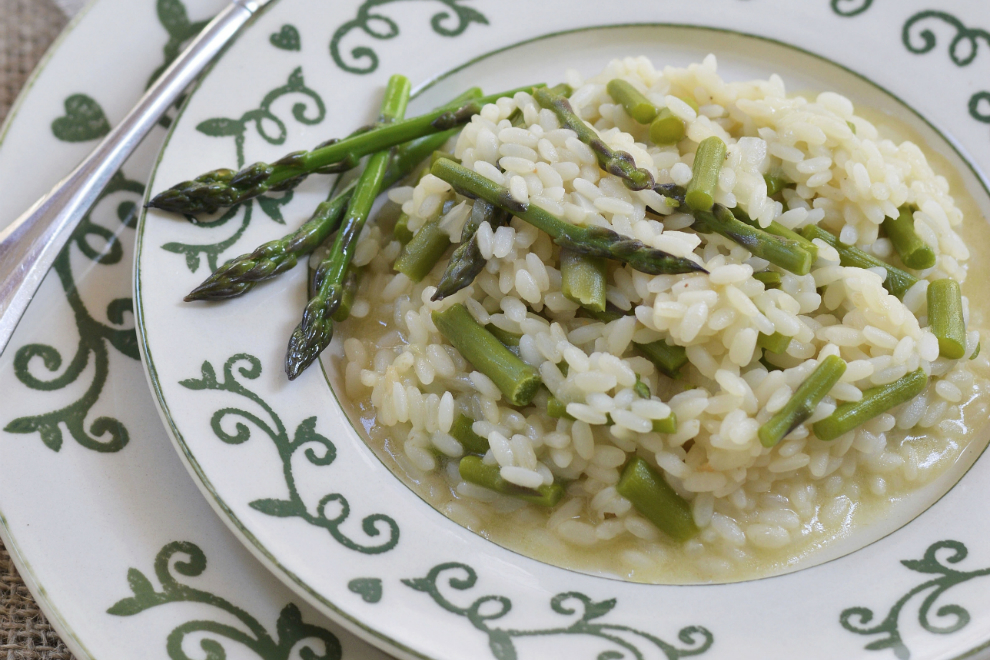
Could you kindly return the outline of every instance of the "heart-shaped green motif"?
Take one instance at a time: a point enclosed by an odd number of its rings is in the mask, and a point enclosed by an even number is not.
[[[108,134],[111,128],[107,119],[100,105],[89,96],[82,94],[76,94],[64,99],[65,115],[54,120],[51,126],[53,134],[60,140],[67,142],[83,142],[101,138]]]
[[[281,30],[277,33],[273,33],[270,37],[270,41],[272,45],[280,49],[290,51],[299,51],[301,48],[301,40],[298,29],[291,25],[287,24],[282,26]]]
[[[376,603],[380,601],[382,597],[382,581],[377,578],[358,578],[351,580],[348,584],[349,590],[361,596],[365,602],[372,603]]]

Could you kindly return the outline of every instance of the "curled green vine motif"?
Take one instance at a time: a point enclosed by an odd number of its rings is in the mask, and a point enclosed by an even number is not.
[[[869,9],[872,4],[873,0],[831,0],[831,7],[834,13],[841,16],[848,17],[852,17],[863,13]]]
[[[978,121],[985,123],[990,123],[990,92],[986,91],[982,91],[973,95],[970,99],[968,109],[971,116]],[[981,109],[985,102],[987,109],[986,111]]]
[[[555,595],[550,602],[551,609],[557,614],[566,617],[579,616],[568,624],[537,629],[492,628],[491,623],[506,616],[512,608],[512,601],[503,595],[483,595],[465,607],[461,607],[448,600],[441,592],[441,575],[446,574],[446,586],[457,591],[468,591],[476,585],[478,577],[476,571],[466,564],[451,562],[437,565],[424,578],[404,579],[403,583],[415,590],[426,593],[444,610],[466,618],[477,629],[488,635],[490,649],[495,660],[516,660],[519,656],[513,640],[520,638],[547,637],[563,635],[593,637],[605,641],[610,648],[599,652],[595,660],[645,660],[645,649],[657,649],[669,660],[700,655],[709,651],[715,638],[706,628],[699,626],[685,627],[678,632],[678,640],[687,647],[679,648],[649,633],[626,626],[598,621],[613,609],[618,602],[614,599],[596,601],[581,592],[566,592]]]
[[[874,611],[865,607],[855,607],[844,610],[840,616],[840,623],[847,630],[862,635],[872,635],[879,634],[884,636],[864,646],[868,650],[891,649],[899,660],[908,660],[911,656],[910,651],[902,639],[899,628],[899,619],[904,608],[914,597],[931,590],[920,603],[917,620],[923,629],[934,634],[951,634],[965,627],[971,619],[969,612],[961,606],[954,604],[940,605],[933,613],[941,620],[932,620],[931,615],[943,593],[952,588],[973,579],[990,575],[990,568],[968,571],[959,571],[948,565],[961,563],[968,556],[968,550],[963,543],[951,539],[934,543],[926,551],[921,560],[902,560],[902,564],[909,569],[919,573],[939,576],[925,582],[913,588],[893,605],[885,618],[872,626],[868,626],[874,620]],[[949,551],[943,562],[939,560],[939,553],[944,550]]]
[[[154,567],[161,589],[157,590],[146,576],[136,568],[128,570],[127,579],[133,595],[120,600],[106,611],[115,616],[132,616],[160,606],[172,603],[196,603],[208,605],[236,619],[241,626],[206,620],[194,620],[181,624],[170,633],[166,641],[166,650],[171,660],[191,660],[182,645],[189,635],[196,634],[207,660],[222,660],[227,657],[224,641],[248,649],[262,660],[288,660],[292,658],[303,658],[307,660],[340,660],[342,656],[341,644],[336,636],[325,628],[305,623],[297,606],[290,603],[283,608],[276,623],[275,638],[249,613],[221,597],[182,583],[173,573],[189,578],[199,577],[206,571],[207,559],[202,550],[193,543],[177,541],[164,545],[156,557]]]
[[[355,18],[341,25],[334,34],[330,43],[330,52],[335,63],[345,71],[357,74],[369,74],[375,71],[379,65],[378,55],[372,48],[365,46],[354,47],[350,52],[352,63],[346,62],[341,53],[341,43],[351,31],[359,29],[372,38],[379,40],[387,40],[397,37],[400,31],[399,27],[394,20],[376,11],[386,5],[406,0],[366,0],[360,7]],[[459,4],[464,0],[433,0],[447,7],[449,11],[442,10],[433,15],[430,22],[433,31],[441,36],[454,37],[461,35],[471,23],[488,24],[487,18],[475,9]]]
[[[198,131],[211,137],[234,138],[237,166],[239,170],[245,163],[245,144],[250,127],[267,143],[276,146],[284,144],[288,136],[288,128],[284,120],[275,114],[272,107],[275,102],[289,95],[300,95],[304,99],[293,104],[291,112],[294,119],[301,124],[310,126],[320,124],[326,118],[326,108],[322,98],[305,84],[302,67],[292,70],[285,84],[267,93],[257,108],[247,111],[238,118],[219,117],[207,119],[196,126]],[[234,232],[220,241],[197,243],[170,242],[161,246],[164,250],[183,255],[189,272],[196,272],[204,256],[211,271],[216,270],[222,253],[237,243],[252,221],[256,201],[264,213],[279,224],[286,224],[280,209],[292,200],[294,192],[290,191],[278,197],[263,197],[229,209],[215,221],[200,223],[190,216],[190,221],[212,231],[235,224]]]
[[[198,34],[208,24],[208,20],[194,22],[189,19],[187,10],[181,0],[156,0],[156,12],[159,22],[169,36],[168,40],[163,48],[163,60],[161,64],[149,77],[146,87],[150,87],[153,83],[171,64],[178,56],[186,44]],[[162,127],[168,129],[173,121],[172,115],[184,102],[186,95],[182,94],[167,114],[158,121]]]
[[[916,34],[922,39],[920,45],[914,45],[912,37],[912,30],[923,21],[934,19],[944,22],[955,29],[956,33],[949,45],[949,54],[953,62],[958,66],[966,66],[973,62],[979,53],[979,45],[980,39],[990,48],[990,33],[980,28],[968,28],[954,16],[945,12],[932,10],[926,10],[913,15],[904,25],[902,31],[902,42],[909,51],[916,54],[928,53],[937,46],[937,38],[931,29],[925,28]],[[964,52],[959,49],[964,44],[968,47]]]
[[[118,452],[129,442],[129,435],[125,425],[115,418],[99,416],[86,429],[86,418],[100,397],[109,375],[109,346],[131,359],[140,359],[134,328],[125,327],[125,314],[133,312],[131,297],[116,298],[106,308],[107,323],[94,318],[82,300],[71,265],[71,256],[74,249],[97,265],[119,264],[124,254],[118,232],[135,227],[137,203],[131,200],[120,201],[115,208],[120,227],[113,230],[93,220],[93,215],[100,212],[100,202],[116,193],[128,193],[138,200],[143,193],[144,185],[117,172],[92,210],[85,216],[54,263],[53,269],[60,281],[73,315],[79,338],[75,353],[59,374],[65,361],[57,348],[44,344],[26,344],[16,351],[13,362],[15,377],[28,388],[43,392],[61,390],[78,381],[92,360],[94,372],[90,385],[78,400],[54,411],[15,419],[4,427],[5,432],[17,434],[38,434],[45,445],[57,453],[63,445],[62,425],[83,448],[99,452]],[[37,359],[53,377],[37,377],[31,370]]]
[[[372,514],[362,519],[361,528],[369,538],[384,537],[384,541],[376,545],[364,545],[351,538],[340,529],[350,515],[350,504],[342,494],[334,493],[323,496],[311,512],[299,494],[293,472],[292,459],[297,452],[304,449],[304,456],[314,466],[330,466],[336,458],[336,447],[333,442],[316,431],[316,416],[307,418],[298,425],[291,440],[287,429],[278,415],[259,395],[238,382],[235,373],[246,380],[258,379],[263,371],[259,358],[246,354],[236,354],[227,360],[223,368],[223,380],[218,380],[214,367],[207,361],[201,366],[201,378],[181,381],[179,385],[192,390],[224,391],[246,398],[263,410],[264,416],[239,408],[227,407],[216,411],[211,418],[211,427],[219,439],[228,444],[238,445],[250,440],[251,431],[246,421],[269,436],[277,448],[283,467],[283,476],[288,489],[288,499],[267,498],[249,502],[251,507],[269,516],[285,518],[297,517],[314,526],[325,529],[337,542],[349,549],[365,554],[381,554],[393,549],[399,541],[399,527],[392,518],[384,514]],[[233,433],[224,428],[225,419],[232,417],[241,419],[235,422]]]

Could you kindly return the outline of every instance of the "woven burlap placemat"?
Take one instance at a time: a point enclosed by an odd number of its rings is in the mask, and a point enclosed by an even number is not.
[[[67,18],[51,0],[0,0],[0,123],[5,118],[14,100],[48,47],[66,25]],[[73,657],[41,612],[37,604],[18,574],[6,549],[0,544],[0,660],[69,660]]]

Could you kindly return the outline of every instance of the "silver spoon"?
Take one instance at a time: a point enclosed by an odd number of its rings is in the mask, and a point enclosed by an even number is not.
[[[272,0],[235,0],[218,14],[155,82],[115,129],[111,131],[91,154],[49,192],[0,233],[0,353],[6,347],[19,321],[47,273],[78,223],[95,202],[103,189],[150,130],[203,70],[258,10]]]

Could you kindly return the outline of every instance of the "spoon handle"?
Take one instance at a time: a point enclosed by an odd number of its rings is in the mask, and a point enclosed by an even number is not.
[[[256,12],[272,0],[235,0],[214,18],[155,82],[126,116],[72,172],[0,233],[0,353],[5,348],[33,296],[82,217],[86,214],[106,185],[150,130],[203,70]]]

